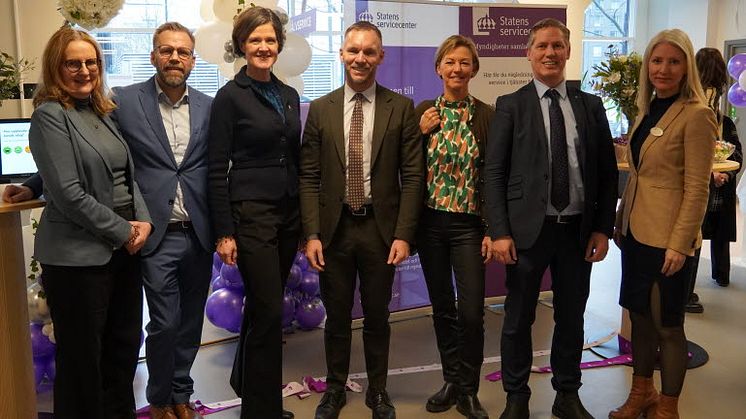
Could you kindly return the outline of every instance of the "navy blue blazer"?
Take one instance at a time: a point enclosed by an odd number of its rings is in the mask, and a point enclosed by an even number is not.
[[[191,134],[182,164],[177,165],[161,118],[154,77],[144,82],[114,89],[114,100],[118,106],[112,116],[130,148],[135,166],[135,177],[150,213],[154,229],[142,250],[143,256],[151,253],[158,247],[163,237],[172,212],[172,208],[176,194],[177,183],[181,184],[185,206],[200,243],[206,251],[213,251],[213,238],[207,202],[207,151],[209,119],[212,98],[188,86]]]
[[[535,85],[532,81],[515,92],[497,98],[495,111],[489,131],[484,175],[486,196],[488,233],[493,239],[508,235],[512,237],[517,248],[524,249],[533,246],[544,222],[549,198],[549,170],[548,143],[539,100]],[[579,136],[578,156],[584,187],[584,205],[581,224],[582,239],[586,240],[592,231],[612,236],[617,194],[618,175],[610,130],[601,98],[568,86],[567,92],[577,124],[576,128]]]

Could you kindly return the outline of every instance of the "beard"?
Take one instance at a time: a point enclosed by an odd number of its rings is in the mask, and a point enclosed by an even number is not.
[[[157,69],[157,73],[160,80],[170,87],[179,87],[185,84],[186,81],[189,76],[190,72],[183,69],[179,69],[183,72],[179,73],[172,73],[167,71],[167,69]]]

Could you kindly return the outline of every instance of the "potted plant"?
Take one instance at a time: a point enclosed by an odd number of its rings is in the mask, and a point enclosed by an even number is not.
[[[2,106],[2,101],[16,97],[20,94],[20,88],[21,78],[24,73],[33,69],[33,63],[25,59],[15,60],[15,58],[5,52],[0,51],[0,106]]]
[[[636,52],[626,55],[620,54],[614,46],[610,45],[606,54],[608,60],[592,67],[595,71],[592,76],[595,80],[592,87],[603,97],[613,102],[619,115],[624,115],[630,129],[633,125],[638,112],[636,104],[639,77],[642,61],[641,56]],[[627,135],[622,133],[622,136],[614,139],[617,158],[621,162],[624,158],[624,147],[627,143]]]

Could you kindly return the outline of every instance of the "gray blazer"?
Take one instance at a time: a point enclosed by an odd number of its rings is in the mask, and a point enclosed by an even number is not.
[[[41,217],[35,240],[34,255],[40,263],[68,266],[97,266],[106,264],[110,259],[113,251],[121,247],[128,239],[131,229],[130,223],[113,212],[113,176],[109,163],[94,142],[88,142],[95,134],[89,128],[75,109],[64,109],[59,102],[47,102],[38,107],[32,115],[29,141],[35,163],[44,182],[44,194],[47,204]],[[140,221],[150,222],[150,216],[136,183],[131,181],[130,191],[134,198],[135,218]],[[105,117],[101,120],[122,143],[128,154],[128,178],[132,179],[134,169],[129,149],[110,118]]]

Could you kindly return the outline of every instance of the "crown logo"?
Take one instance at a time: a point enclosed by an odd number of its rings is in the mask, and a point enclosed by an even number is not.
[[[484,14],[486,15],[482,17],[477,20],[477,27],[480,32],[483,31],[488,31],[496,28],[496,23],[488,14]]]
[[[358,20],[361,21],[373,22],[374,18],[374,15],[367,10],[361,12],[358,17]]]

